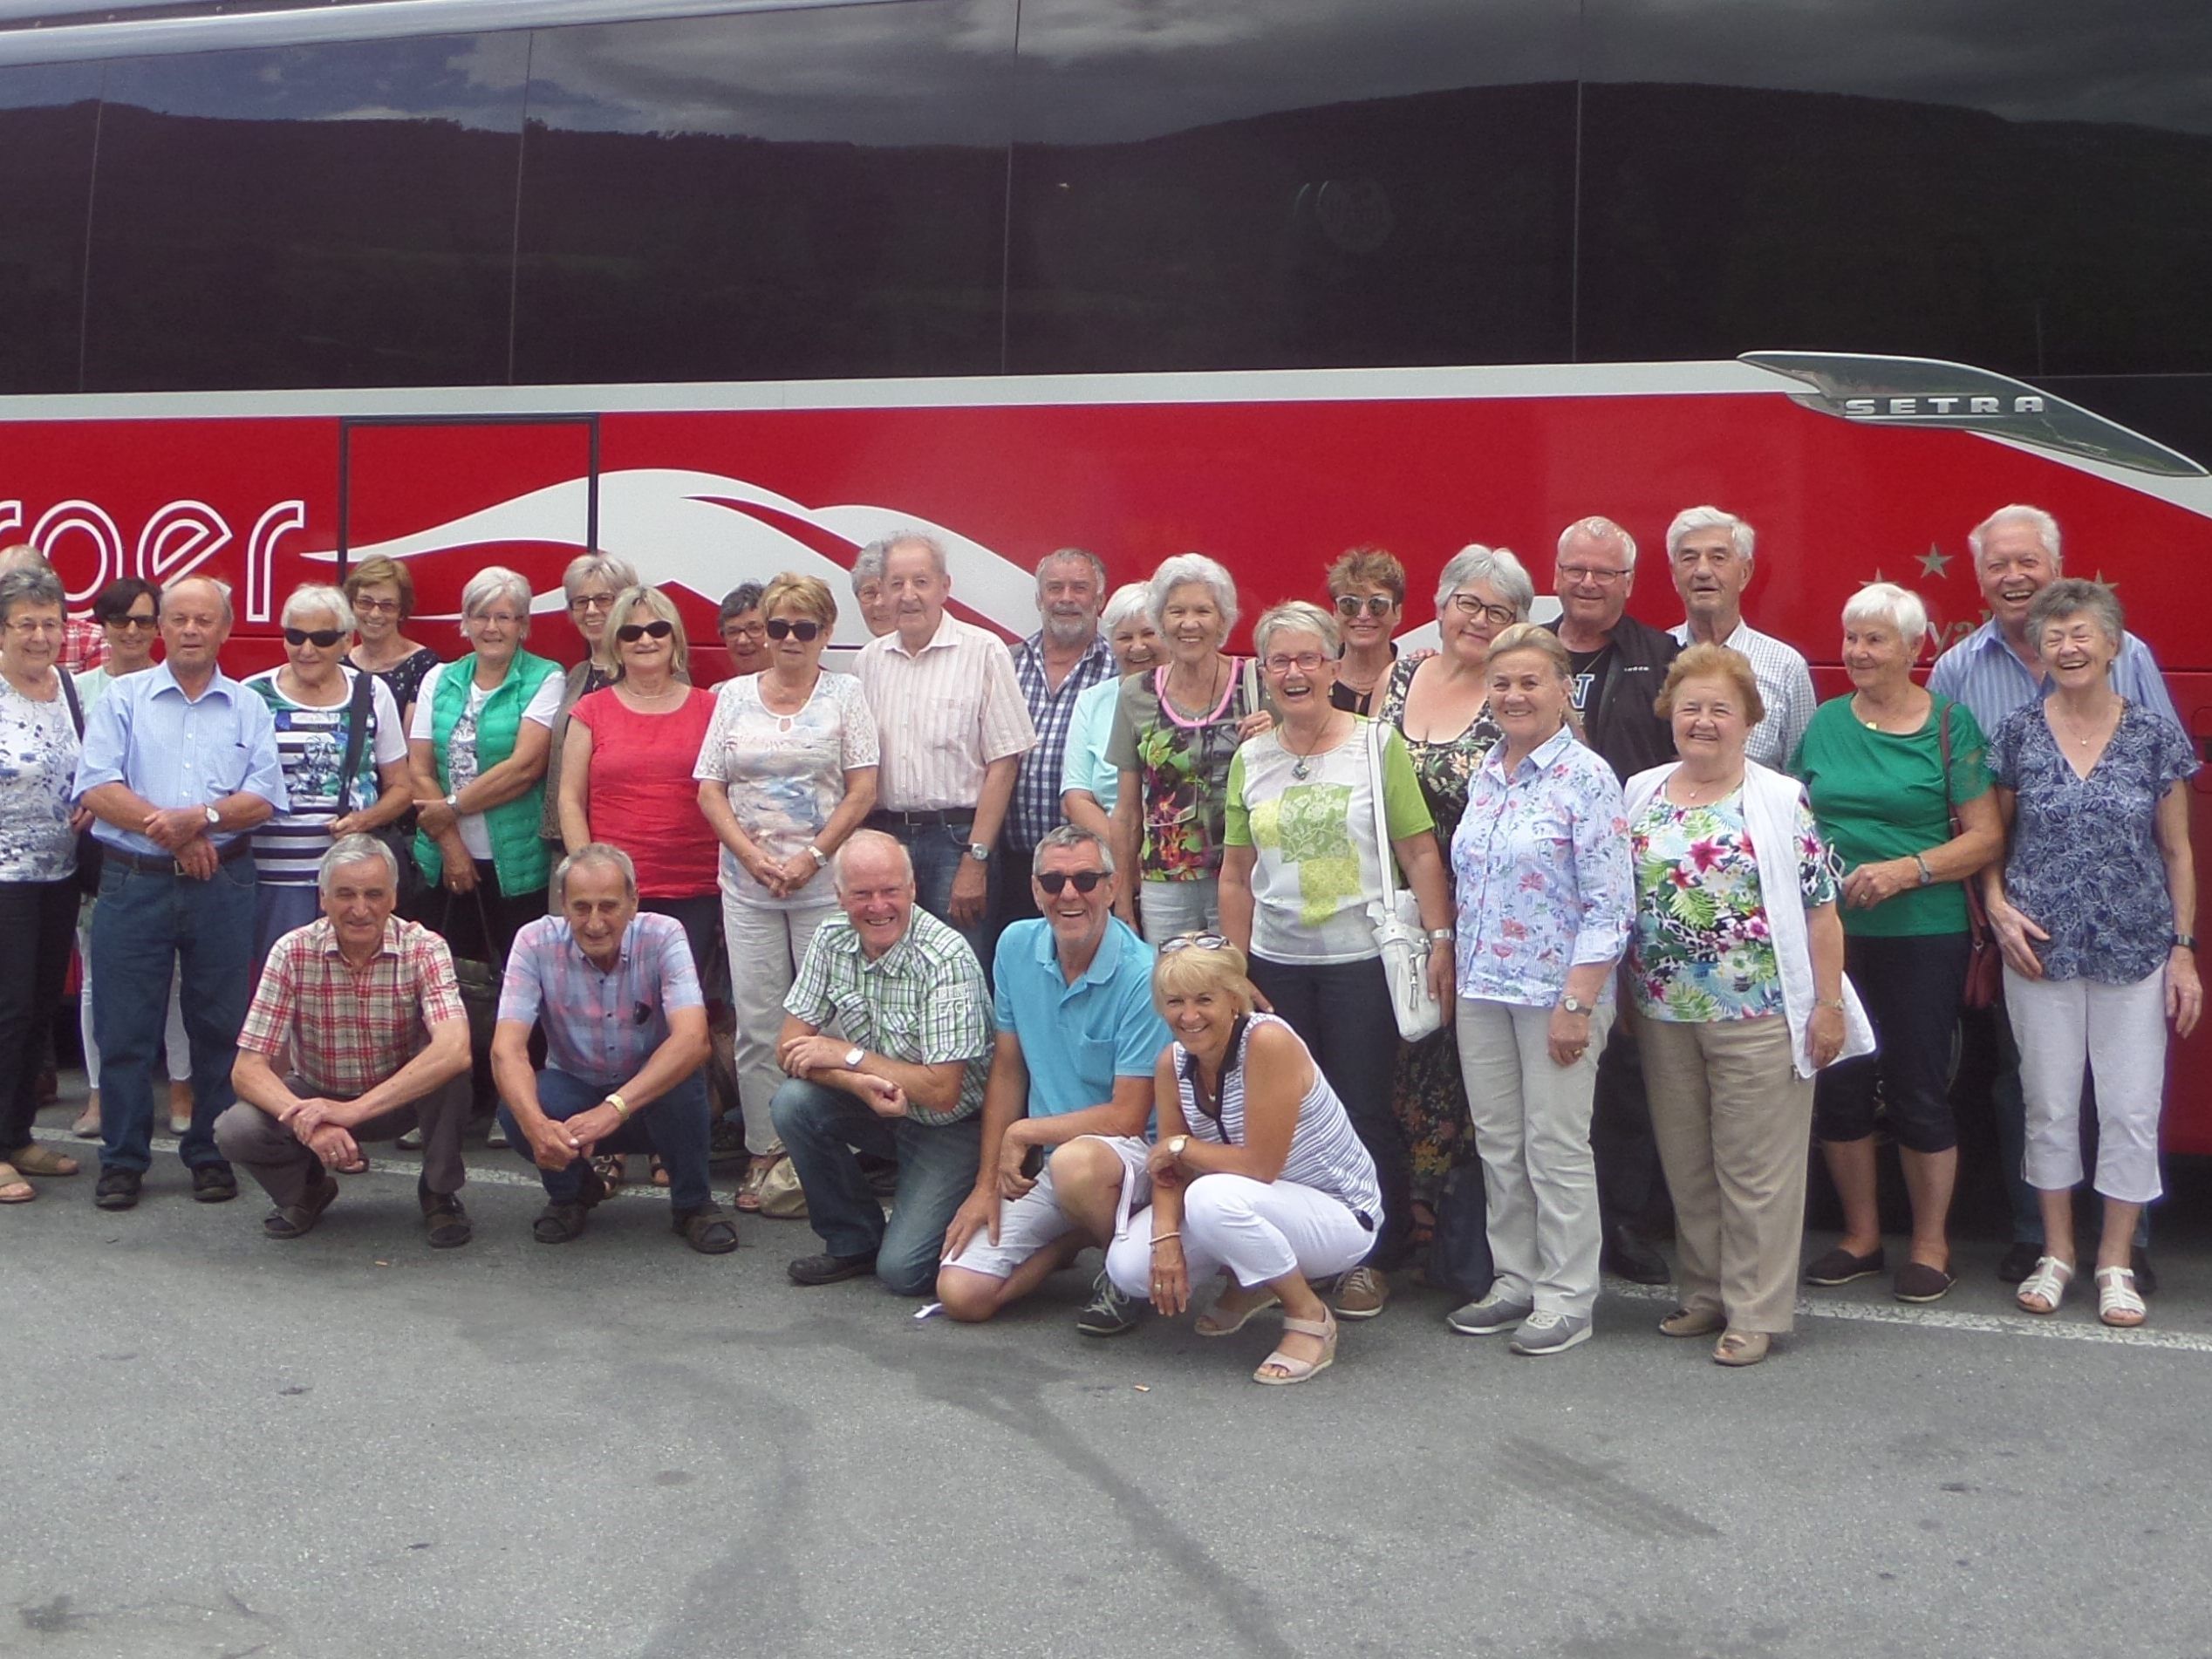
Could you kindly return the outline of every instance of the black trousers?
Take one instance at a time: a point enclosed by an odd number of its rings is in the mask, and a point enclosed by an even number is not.
[[[0,882],[0,1161],[31,1143],[38,1109],[38,1079],[45,1060],[70,959],[79,897],[73,876],[52,882]]]

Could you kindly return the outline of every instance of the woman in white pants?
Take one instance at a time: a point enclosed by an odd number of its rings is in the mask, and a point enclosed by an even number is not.
[[[2029,606],[2026,631],[2055,689],[2001,723],[1989,750],[1999,812],[2010,829],[2007,857],[1983,872],[1990,918],[2005,959],[2005,1005],[2019,1048],[2026,1115],[2025,1180],[2039,1193],[2046,1249],[2017,1299],[2031,1314],[2054,1314],[2076,1269],[2071,1194],[2083,1178],[2079,1132],[2085,1062],[2093,1070],[2099,1134],[2094,1186],[2105,1200],[2094,1276],[2102,1321],[2120,1328],[2140,1325],[2147,1312],[2129,1264],[2140,1210],[2162,1192],[2157,1155],[2168,1023],[2186,1038],[2202,1010],[2193,934],[2195,896],[2186,782],[2199,768],[2190,739],[2168,721],[2121,697],[2110,676],[2124,637],[2120,609],[2110,589],[2094,582],[2062,578],[2042,589]]]
[[[750,1163],[734,1203],[741,1211],[758,1211],[761,1183],[783,1154],[770,1116],[770,1102],[785,1078],[775,1057],[785,997],[817,926],[838,908],[828,861],[874,805],[878,753],[877,727],[855,678],[822,671],[821,659],[838,615],[831,591],[818,578],[786,573],[767,584],[761,604],[768,636],[768,668],[723,682],[696,768],[701,809],[723,844],[720,884],[735,1022],[735,1061]]]
[[[1149,1162],[1153,1204],[1108,1251],[1107,1271],[1116,1287],[1173,1317],[1189,1307],[1193,1284],[1225,1271],[1232,1282],[1196,1325],[1202,1336],[1228,1336],[1267,1307],[1281,1306],[1285,1335],[1253,1376],[1262,1385],[1303,1383],[1334,1362],[1338,1325],[1312,1283],[1340,1274],[1366,1257],[1383,1218],[1375,1166],[1343,1107],[1296,1033],[1275,1015],[1257,1014],[1242,952],[1218,933],[1185,934],[1164,943],[1154,974],[1154,998],[1175,1039],[1162,1055],[1154,1081],[1158,1138]]]

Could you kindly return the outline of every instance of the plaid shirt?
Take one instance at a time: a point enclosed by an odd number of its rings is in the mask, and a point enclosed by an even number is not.
[[[391,917],[378,953],[365,969],[355,970],[341,955],[334,925],[325,918],[284,934],[273,946],[237,1041],[238,1048],[273,1057],[289,1048],[292,1068],[319,1096],[354,1098],[390,1077],[422,1049],[430,1027],[466,1018],[447,946],[442,938],[423,925]]]
[[[86,618],[72,618],[65,619],[64,636],[57,666],[62,672],[75,674],[99,666],[106,659],[106,649],[104,632],[99,624]]]
[[[1075,702],[1084,690],[1115,675],[1116,666],[1106,638],[1097,635],[1055,692],[1045,670],[1041,631],[1022,642],[1012,653],[1015,673],[1037,733],[1037,743],[1022,758],[1003,836],[1007,846],[1022,850],[1033,850],[1042,836],[1062,821],[1061,797],[1065,752]]]
[[[669,1012],[705,1007],[703,996],[682,925],[666,915],[640,911],[625,931],[614,968],[603,972],[585,955],[565,917],[548,916],[527,924],[518,932],[509,953],[498,1008],[499,1022],[543,1023],[549,1065],[595,1087],[614,1089],[635,1075],[669,1035]]]
[[[993,1039],[991,1005],[980,967],[968,944],[946,924],[917,906],[905,937],[877,959],[867,959],[850,919],[836,915],[818,928],[784,1004],[787,1013],[818,1031],[836,1023],[850,1043],[906,1063],[931,1065],[962,1062],[965,1067],[958,1104],[949,1110],[933,1111],[910,1104],[910,1117],[925,1125],[949,1124],[975,1113],[980,1107]]]

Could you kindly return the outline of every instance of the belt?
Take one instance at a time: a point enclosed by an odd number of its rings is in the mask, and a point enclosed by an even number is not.
[[[976,809],[968,807],[935,810],[905,811],[879,809],[870,811],[865,822],[869,826],[879,828],[888,826],[916,827],[920,826],[939,827],[955,823],[973,823]]]
[[[131,870],[143,873],[167,874],[181,874],[176,859],[171,855],[142,855],[104,843],[103,860],[118,863]],[[250,835],[240,834],[218,849],[218,864],[227,864],[250,854],[252,848]]]

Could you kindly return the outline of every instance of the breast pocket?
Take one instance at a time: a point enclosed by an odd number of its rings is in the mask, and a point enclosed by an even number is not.
[[[1115,1082],[1116,1044],[1109,1038],[1086,1035],[1074,1040],[1068,1045],[1086,1094],[1085,1105],[1102,1103],[1110,1099]]]

